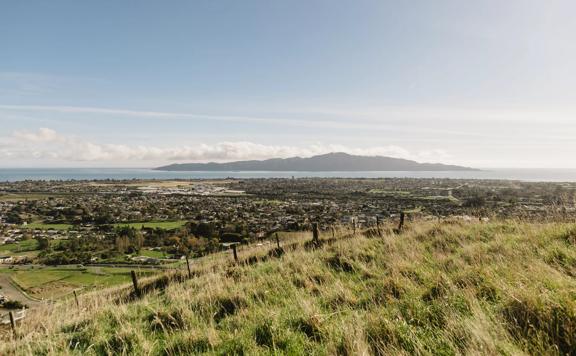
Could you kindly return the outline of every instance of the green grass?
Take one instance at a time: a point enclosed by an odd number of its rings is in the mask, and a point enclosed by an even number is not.
[[[417,199],[427,200],[438,201],[450,201],[456,203],[460,201],[456,198],[452,196],[426,196],[422,197],[417,197]]]
[[[34,251],[38,249],[38,242],[34,239],[30,239],[28,240],[24,240],[17,243],[13,243],[0,245],[0,255],[3,254],[13,255],[17,253],[25,252],[30,251]]]
[[[170,221],[148,222],[122,223],[115,224],[116,227],[126,227],[124,226],[140,229],[143,227],[148,228],[157,228],[169,230],[176,229],[183,227],[188,221],[180,220],[182,221]]]
[[[166,258],[170,257],[168,256],[170,255],[163,251],[157,251],[145,249],[142,249],[140,252],[140,256],[144,256],[154,258],[161,259]]]
[[[28,289],[38,287],[43,285],[49,283],[60,280],[70,277],[73,271],[54,270],[43,269],[39,270],[33,270],[17,271],[12,274],[12,278],[20,287],[24,289]]]
[[[30,194],[24,193],[19,193],[15,194],[9,193],[7,194],[0,194],[0,201],[13,201],[36,200],[42,200],[47,199],[51,197],[59,197],[63,195],[58,194],[48,194],[28,193]]]
[[[34,239],[29,239],[27,240],[22,240],[17,243],[13,243],[0,245],[0,255],[20,256],[24,255],[26,256],[33,257],[37,255],[40,251],[38,249],[38,242]],[[63,240],[50,240],[49,243],[54,248],[60,244]]]
[[[390,195],[407,196],[411,195],[411,192],[407,191],[402,191],[396,190],[398,191],[393,190],[373,189],[371,189],[368,193],[375,194]]]
[[[130,269],[126,268],[100,267],[85,267],[79,268],[70,266],[68,267],[56,267],[24,268],[16,270],[5,270],[4,273],[9,273],[13,281],[19,286],[33,296],[40,298],[50,298],[59,297],[68,293],[75,289],[92,289],[117,285],[131,282]],[[139,270],[138,275],[148,275],[156,273],[154,270]]]
[[[358,235],[316,248],[299,248],[288,250],[282,257],[269,257],[257,263],[234,265],[229,253],[212,256],[204,262],[194,260],[195,278],[159,288],[139,298],[110,304],[111,294],[94,293],[82,301],[86,307],[84,314],[69,314],[66,305],[50,311],[49,320],[40,318],[21,324],[22,337],[18,341],[6,337],[0,353],[86,354],[90,355],[121,354],[173,355],[177,354],[324,355],[348,355],[371,354],[380,355],[539,354],[573,354],[576,346],[576,224],[533,224],[516,222],[470,223],[447,221],[408,223],[400,236],[385,228],[383,237]],[[239,258],[244,259],[255,252],[241,248]],[[261,248],[259,254],[266,255],[267,250]]]
[[[113,268],[102,268],[96,273],[94,268],[89,268],[88,270],[80,273],[76,272],[70,275],[66,280],[66,282],[71,283],[79,287],[85,288],[102,287],[106,287],[131,282],[130,270],[124,269],[117,271]],[[151,270],[138,273],[143,274],[153,273],[155,271]]]
[[[52,230],[67,230],[73,227],[73,225],[69,224],[47,224],[40,222],[33,222],[26,225],[22,225],[21,228],[28,229]]]

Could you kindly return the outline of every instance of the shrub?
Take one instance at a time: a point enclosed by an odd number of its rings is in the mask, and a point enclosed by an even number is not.
[[[11,310],[27,308],[28,306],[19,301],[15,300],[12,300],[4,302],[3,307],[7,309],[11,309]]]

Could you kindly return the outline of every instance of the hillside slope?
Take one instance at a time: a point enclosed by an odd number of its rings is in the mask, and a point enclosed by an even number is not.
[[[301,244],[279,257],[267,253],[271,246],[261,247],[258,253],[268,258],[250,259],[251,263],[235,265],[227,253],[194,264],[195,277],[154,290],[139,298],[130,297],[127,289],[87,295],[81,298],[82,313],[71,303],[54,306],[20,326],[20,340],[1,343],[0,354],[187,354],[443,354],[576,354],[576,226],[564,224],[541,225],[511,222],[499,222],[483,224],[448,221],[414,223],[398,236],[386,228],[382,237],[373,234],[349,236],[344,231],[336,234],[340,239],[317,248],[306,248]],[[241,251],[240,258],[246,260],[249,253]]]
[[[295,157],[282,159],[278,158],[259,161],[257,160],[222,163],[194,163],[174,164],[157,168],[155,170],[172,171],[288,171],[320,172],[335,171],[449,171],[470,171],[475,169],[459,166],[429,163],[420,163],[409,160],[389,157],[377,156],[363,156],[351,155],[344,153],[328,153],[330,154],[319,155],[307,158]]]

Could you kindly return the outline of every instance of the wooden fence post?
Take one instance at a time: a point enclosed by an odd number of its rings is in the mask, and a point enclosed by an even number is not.
[[[238,261],[237,251],[236,244],[233,244],[232,246],[233,254],[235,262],[239,262]]]
[[[403,213],[402,211],[400,214],[400,220],[398,228],[398,231],[401,231],[404,225],[405,215],[404,211]]]
[[[137,277],[135,271],[132,270],[131,273],[132,280],[134,289],[134,291],[136,294],[140,294],[140,290],[139,289]]]
[[[313,241],[314,243],[318,243],[319,241],[319,234],[318,223],[314,223],[312,224],[313,234]]]
[[[335,230],[334,226],[331,226],[332,238],[335,239]]]
[[[277,244],[277,248],[280,249],[280,244],[279,240],[278,233],[275,233],[275,239]]]
[[[9,312],[9,317],[12,330],[15,337],[17,336],[16,327],[16,325],[14,315],[12,311]]]
[[[356,235],[356,218],[352,218],[353,236],[354,235]]]
[[[376,224],[377,232],[380,237],[382,237],[382,232],[380,226],[380,220],[379,216],[376,216]]]
[[[73,290],[73,292],[76,304],[79,309],[79,302],[76,290]]]
[[[191,280],[192,276],[190,266],[188,253],[187,255],[186,253],[186,261],[188,273],[188,276]]]

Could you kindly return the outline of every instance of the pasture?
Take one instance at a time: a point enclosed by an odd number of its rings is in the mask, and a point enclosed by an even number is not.
[[[155,229],[158,228],[168,230],[178,229],[184,226],[188,222],[184,220],[180,220],[178,221],[167,221],[145,222],[119,223],[113,225],[119,227],[129,227],[137,229],[146,228],[151,228]]]
[[[13,282],[32,297],[39,299],[56,299],[64,296],[70,293],[74,290],[80,289],[85,291],[108,287],[131,282],[130,268],[104,267],[79,267],[75,266],[59,267],[25,266],[12,269],[4,268],[0,268],[0,273],[8,274]],[[151,269],[149,270],[139,270],[137,273],[143,276],[148,276],[157,272]]]

